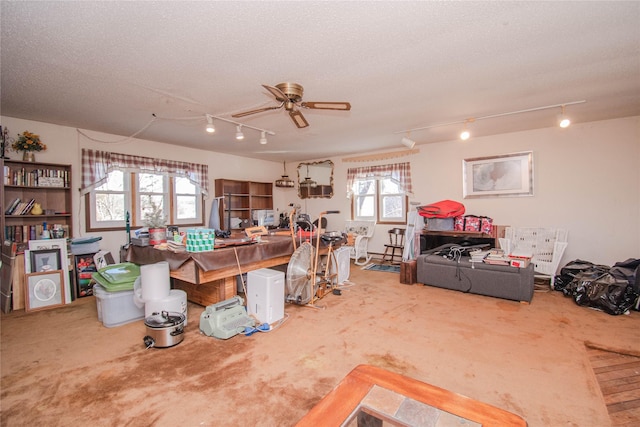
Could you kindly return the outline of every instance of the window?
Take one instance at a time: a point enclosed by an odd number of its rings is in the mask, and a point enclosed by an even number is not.
[[[154,210],[154,206],[159,206],[165,214],[167,225],[204,225],[202,210],[203,203],[202,197],[196,186],[183,177],[169,177],[163,174],[143,173],[126,173],[116,170],[108,174],[107,181],[88,194],[88,199],[87,209],[90,214],[90,222],[87,226],[87,231],[92,231],[119,228],[125,228],[127,211],[130,214],[130,227],[143,227],[146,213]]]
[[[82,154],[82,190],[85,194],[86,226],[87,231],[95,231],[111,229],[124,229],[128,213],[131,227],[143,227],[145,214],[150,211],[159,206],[167,219],[167,225],[203,225],[203,199],[207,192],[207,166],[167,160],[163,160],[83,149]]]
[[[109,173],[107,181],[98,187],[93,192],[89,193],[88,201],[86,208],[89,215],[89,224],[87,224],[87,230],[94,229],[115,228],[122,227],[126,220],[126,212],[131,212],[131,197],[129,179],[129,174],[126,174],[121,171],[114,171]]]
[[[357,168],[349,168],[347,172],[347,182],[349,194],[352,198],[352,215],[354,220],[374,220],[378,223],[406,223],[408,198],[406,194],[412,192],[411,184],[410,163],[405,163]]]
[[[370,179],[356,180],[355,185],[356,189],[354,193],[352,211],[354,220],[374,220],[378,223],[406,223],[406,215],[407,197],[399,188],[398,184],[393,182],[390,178],[383,178],[381,179]]]

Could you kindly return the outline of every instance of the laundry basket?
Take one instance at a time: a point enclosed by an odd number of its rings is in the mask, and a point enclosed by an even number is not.
[[[514,253],[523,254],[531,254],[536,276],[550,279],[550,285],[553,290],[554,279],[560,262],[567,245],[567,230],[561,229],[539,228],[525,228],[507,227],[505,230],[505,237],[499,239],[501,248],[508,254]]]

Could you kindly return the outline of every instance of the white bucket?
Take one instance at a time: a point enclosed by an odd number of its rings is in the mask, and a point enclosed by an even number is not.
[[[171,289],[170,282],[170,271],[168,262],[163,261],[152,264],[142,265],[140,268],[141,293],[140,298],[145,301],[161,299],[168,297]]]

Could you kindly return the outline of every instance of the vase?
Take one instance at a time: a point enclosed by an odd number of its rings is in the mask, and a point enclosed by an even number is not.
[[[33,152],[29,151],[25,151],[23,154],[23,161],[31,162],[35,162],[35,155]]]
[[[149,244],[152,245],[156,245],[164,243],[166,243],[167,239],[166,238],[166,228],[149,228]]]

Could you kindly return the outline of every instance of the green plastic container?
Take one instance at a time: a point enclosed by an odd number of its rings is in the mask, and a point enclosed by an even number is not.
[[[96,272],[92,273],[92,278],[108,292],[116,292],[129,290],[133,290],[135,281],[140,275],[140,269],[138,265],[127,262],[108,266],[100,269]]]

